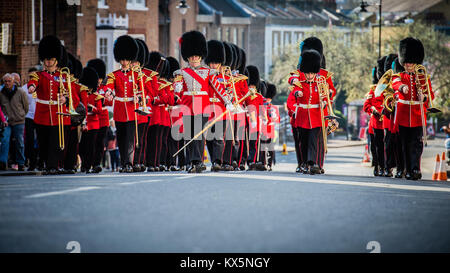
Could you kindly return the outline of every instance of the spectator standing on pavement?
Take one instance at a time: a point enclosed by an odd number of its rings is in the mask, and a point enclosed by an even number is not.
[[[23,171],[25,162],[24,151],[24,138],[25,117],[28,111],[29,106],[26,94],[21,87],[16,84],[13,76],[8,73],[3,76],[4,87],[2,89],[0,93],[0,104],[6,117],[6,126],[0,148],[0,170],[6,170],[8,160],[9,146],[11,135],[16,138],[16,159],[19,171]]]
[[[117,144],[116,131],[115,124],[114,120],[111,120],[110,123],[111,124],[108,128],[107,132],[107,136],[106,136],[108,144],[107,145],[107,149],[110,155],[111,167],[111,171],[113,172],[117,170],[120,165],[120,157],[119,150]]]
[[[37,143],[36,136],[36,129],[34,121],[34,117],[36,105],[36,101],[35,94],[29,94],[27,84],[23,84],[22,88],[27,95],[28,100],[29,104],[29,110],[25,118],[25,158],[28,163],[28,171],[33,171],[37,166],[37,159],[38,151],[36,143]],[[28,70],[28,74],[39,70],[35,67],[33,67]]]

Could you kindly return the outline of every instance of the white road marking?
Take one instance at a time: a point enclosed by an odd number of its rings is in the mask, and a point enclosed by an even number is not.
[[[61,191],[57,191],[44,193],[34,194],[26,196],[24,197],[27,198],[37,198],[51,196],[57,195],[61,195],[75,192],[86,191],[95,189],[99,189],[101,187],[97,187],[93,186],[95,187],[81,187],[73,189],[65,190]]]
[[[119,185],[127,185],[140,184],[144,183],[159,182],[163,180],[141,180],[143,181],[127,182],[119,183]]]
[[[229,178],[234,177],[252,179],[264,180],[283,181],[304,182],[309,183],[330,184],[341,185],[354,186],[373,187],[380,188],[399,189],[406,190],[425,191],[429,191],[446,192],[450,193],[450,187],[436,187],[430,186],[410,185],[392,184],[380,183],[366,182],[356,181],[352,182],[346,181],[340,181],[328,179],[315,179],[304,177],[298,177],[272,176],[264,175],[242,174],[226,174],[208,173],[207,176],[224,177]]]

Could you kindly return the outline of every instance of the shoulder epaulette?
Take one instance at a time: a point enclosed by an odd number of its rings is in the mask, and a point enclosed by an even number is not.
[[[328,72],[327,70],[327,74],[326,79],[327,79],[332,77],[334,73],[332,72]]]
[[[292,75],[299,75],[300,74],[298,70],[295,70],[289,73]]]
[[[161,82],[159,85],[159,89],[157,90],[161,90],[165,88],[170,85],[172,85],[172,83],[168,81],[164,80],[160,80]]]
[[[39,74],[38,76],[37,72],[32,72],[28,75],[34,80],[39,80]]]

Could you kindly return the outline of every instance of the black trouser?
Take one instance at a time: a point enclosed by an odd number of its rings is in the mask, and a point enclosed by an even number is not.
[[[82,162],[82,168],[83,168],[87,171],[93,167],[94,157],[94,156],[97,152],[98,147],[95,147],[96,140],[98,132],[98,128],[93,130],[83,131],[80,143],[80,155]]]
[[[233,121],[234,129],[234,137],[235,142],[233,147],[232,148],[232,161],[234,161],[239,165],[244,165],[246,160],[242,160],[247,158],[246,131],[246,123],[245,119],[239,119]]]
[[[316,128],[308,129],[302,128],[298,128],[299,130],[300,140],[302,153],[302,157],[305,163],[309,165],[317,165],[321,168],[323,167],[324,157],[324,146],[322,130],[321,126]]]
[[[304,163],[302,149],[301,139],[300,135],[300,131],[298,127],[293,127],[292,129],[295,146],[296,158],[297,158],[298,166],[300,166]]]
[[[148,123],[140,123],[142,124],[138,124],[138,146],[135,147],[133,162],[134,165],[140,164],[144,164],[145,162],[145,157],[147,140],[146,138]]]
[[[167,166],[173,166],[177,165],[181,167],[185,165],[185,159],[184,150],[178,153],[177,156],[173,157],[173,156],[184,145],[184,141],[182,138],[182,134],[179,133],[179,130],[180,126],[174,126],[176,127],[171,127],[168,136],[168,151]]]
[[[159,134],[158,126],[160,125],[150,125],[152,126],[148,126],[147,133],[146,161],[146,165],[149,167],[156,167],[158,154],[157,155],[158,148],[157,150],[158,144],[158,132]]]
[[[404,161],[406,169],[406,172],[410,172],[414,170],[420,170],[420,165],[421,157],[423,150],[423,142],[422,138],[423,134],[422,128],[421,126],[417,127],[407,127],[399,126],[399,131],[401,144],[404,157]]]
[[[201,115],[189,116],[185,115],[187,116],[183,116],[184,134],[184,140],[189,141],[204,128],[205,125],[208,121],[208,117]],[[203,160],[204,148],[204,144],[205,138],[203,133],[202,135],[198,137],[189,144],[186,148],[186,153],[187,161],[191,164],[200,164]]]
[[[380,168],[384,168],[385,164],[384,155],[384,130],[382,129],[375,129],[374,127],[374,139],[375,151],[377,155],[377,161],[378,165]]]
[[[404,157],[402,148],[402,144],[401,142],[399,133],[397,132],[398,133],[391,134],[392,145],[393,147],[395,159],[395,163],[397,172],[400,171],[404,171],[405,165],[404,161]]]
[[[129,121],[127,122],[116,122],[116,130],[117,140],[120,156],[121,162],[121,166],[124,167],[128,165],[132,165],[134,153],[135,145],[135,136],[136,128],[135,121]]]
[[[219,120],[211,127],[208,129],[206,137],[207,139],[206,144],[211,158],[211,162],[214,163],[222,164],[223,160],[223,156],[225,147],[224,136],[227,127],[227,123],[230,120]],[[230,154],[228,151],[228,159],[226,164],[230,164]]]
[[[37,166],[37,162],[38,150],[36,147],[36,130],[34,122],[34,120],[26,117],[25,122],[25,155],[26,161],[27,159],[29,163],[29,167],[33,168]]]
[[[262,162],[262,159],[260,151],[261,151],[261,143],[259,142],[260,138],[260,132],[256,131],[251,133],[249,131],[249,153],[247,159],[247,164],[254,163]]]
[[[62,167],[61,162],[63,159],[64,151],[60,149],[59,140],[60,142],[58,126],[36,125],[36,130],[39,147],[39,156],[42,160],[47,170],[53,169],[57,169],[60,167]],[[64,133],[65,139],[69,133],[69,126],[64,126]],[[67,143],[66,139],[65,143]]]
[[[78,128],[79,127],[75,127],[70,129],[69,134],[68,141],[65,153],[64,162],[64,169],[69,170],[75,169],[76,167],[79,143]]]
[[[372,157],[372,166],[378,166],[378,159],[376,147],[375,140],[375,135],[370,133],[369,136],[369,142],[370,150]]]
[[[105,149],[105,140],[106,132],[108,128],[109,127],[105,126],[99,129],[97,134],[95,148],[95,152],[93,162],[93,166],[100,166],[104,155]]]
[[[387,129],[385,129],[384,146],[385,153],[384,151],[385,165],[383,166],[387,169],[395,168],[396,164],[395,152],[394,141],[394,135]]]

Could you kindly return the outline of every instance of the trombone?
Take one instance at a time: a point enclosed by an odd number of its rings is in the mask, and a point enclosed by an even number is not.
[[[134,111],[141,115],[149,115],[151,114],[147,106],[146,102],[146,98],[144,90],[143,75],[145,74],[143,74],[140,66],[133,66],[132,69],[133,72],[137,72],[138,74],[138,78],[140,83],[140,87],[141,91],[137,93],[142,93],[142,110],[138,108]],[[134,81],[134,74],[133,77],[133,83]]]
[[[442,111],[438,109],[433,106],[433,103],[431,95],[430,88],[428,82],[428,75],[426,69],[423,65],[419,64],[415,64],[416,83],[417,87],[421,89],[423,93],[424,91],[427,93],[430,103],[430,109],[429,107],[426,112],[437,113]]]
[[[321,117],[322,133],[324,145],[324,150],[326,154],[327,152],[327,131],[325,131],[325,120],[324,113],[322,105],[322,99],[326,97],[329,97],[329,93],[328,88],[326,85],[326,80],[324,76],[321,75],[316,78],[316,82],[318,87],[319,95],[319,106]]]
[[[327,107],[329,111],[329,115],[328,115],[323,118],[328,119],[335,119],[339,118],[335,115],[331,105],[329,93],[329,89],[328,85],[324,76],[320,75],[317,80],[316,82],[318,86],[319,91],[322,96],[327,98]]]
[[[429,99],[431,102],[431,97],[429,88],[428,87],[428,81],[426,71],[424,66],[422,65],[417,64],[414,69],[416,75],[415,79],[418,96],[421,95],[423,96],[424,92],[424,85],[426,85],[426,90],[428,93]],[[421,118],[424,145],[427,146],[427,142],[426,119],[424,110],[423,105],[423,100],[420,100],[419,102]],[[413,99],[412,93],[411,96],[411,103]],[[424,81],[424,84],[422,84],[422,81]]]

